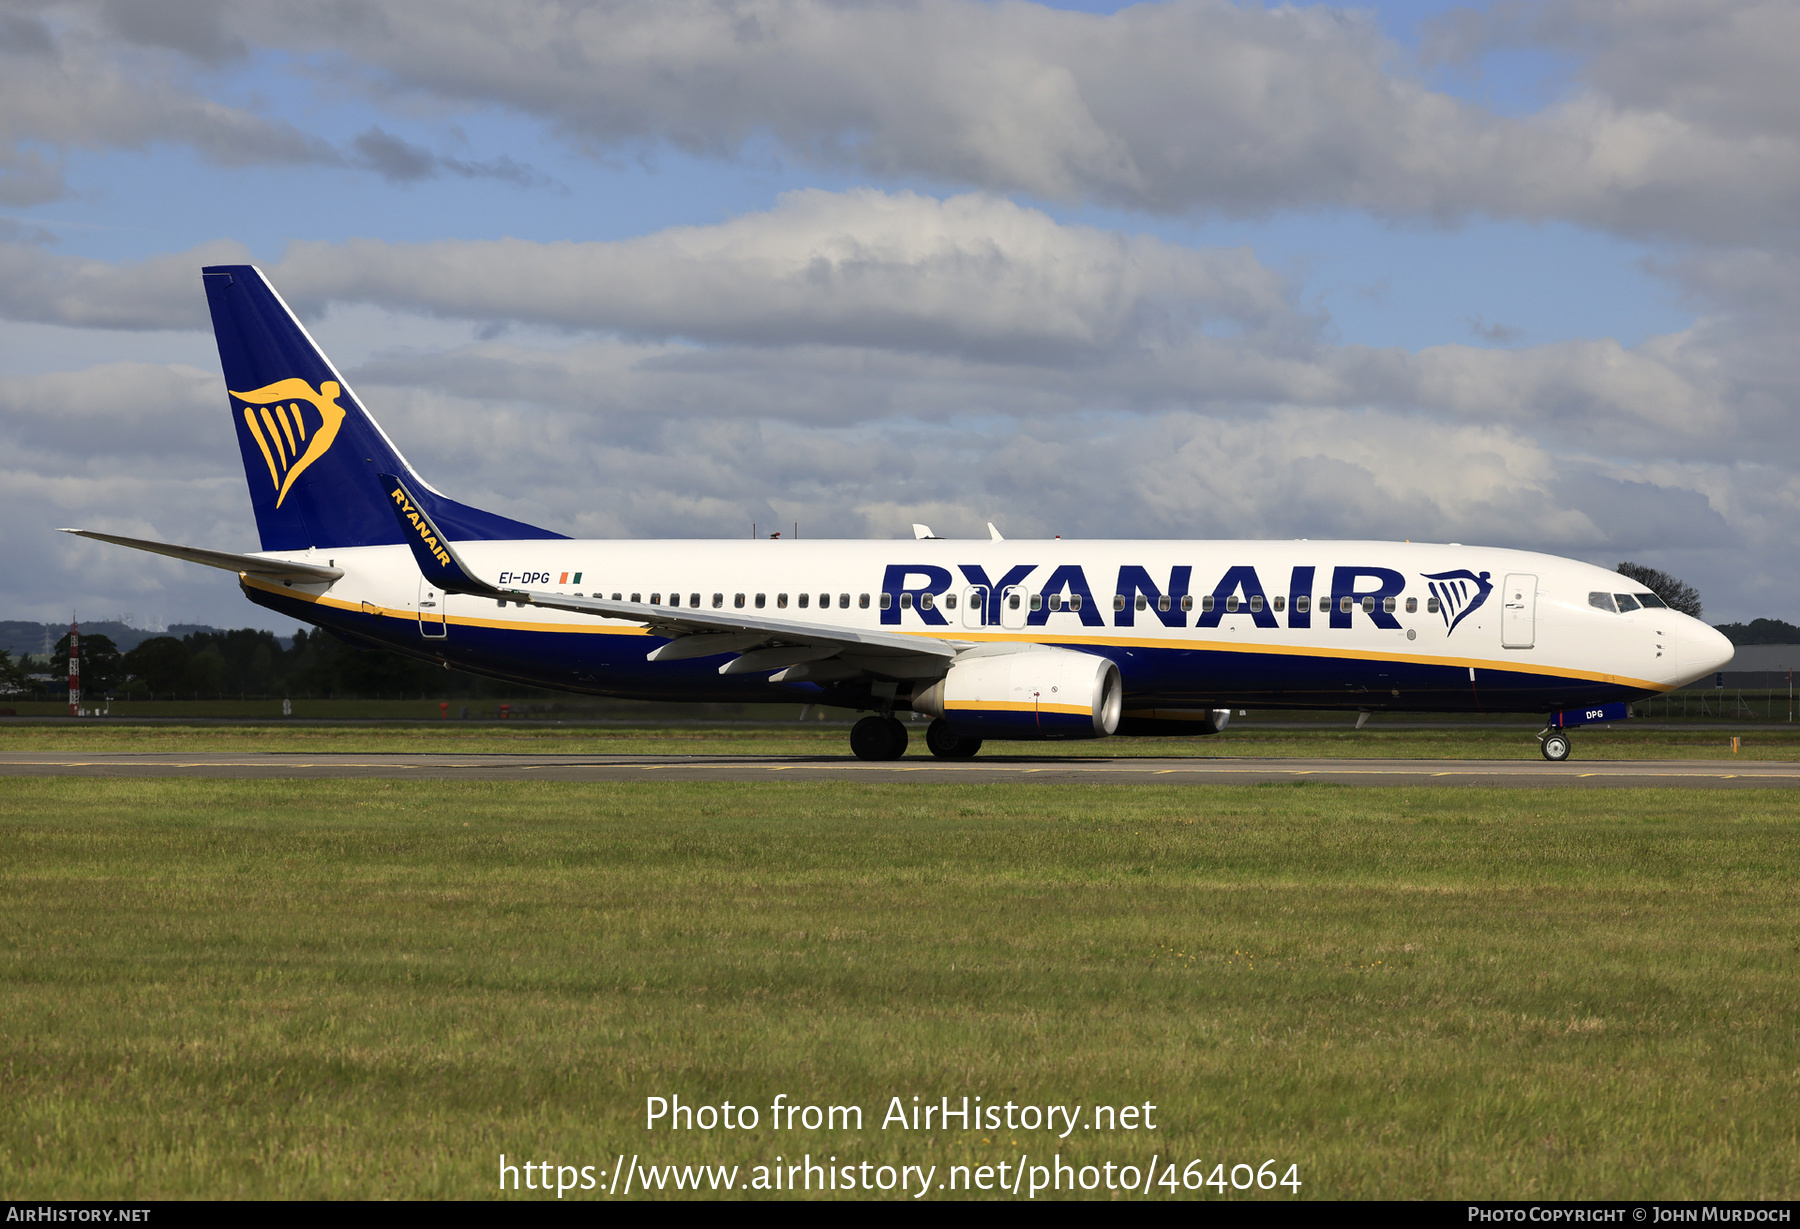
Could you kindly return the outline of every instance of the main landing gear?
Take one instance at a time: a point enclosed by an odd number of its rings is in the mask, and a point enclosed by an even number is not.
[[[852,750],[858,759],[877,761],[898,759],[903,756],[908,746],[908,733],[903,723],[891,716],[867,716],[856,722],[851,731],[850,741]]]
[[[1554,762],[1564,762],[1570,757],[1571,745],[1568,734],[1561,729],[1551,729],[1540,735],[1541,751],[1545,759]]]
[[[926,743],[933,756],[942,759],[963,759],[973,757],[982,745],[982,740],[960,736],[954,732],[946,720],[940,717],[933,720],[926,730]]]
[[[872,716],[863,717],[852,727],[850,739],[852,752],[861,760],[882,761],[901,758],[907,750],[909,737],[906,725],[893,716]],[[966,759],[974,756],[982,746],[982,740],[957,735],[943,718],[936,718],[926,730],[925,742],[933,756],[942,759]]]

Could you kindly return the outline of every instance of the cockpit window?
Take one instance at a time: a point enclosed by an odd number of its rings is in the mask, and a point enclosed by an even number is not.
[[[1589,592],[1588,601],[1591,607],[1613,613],[1617,612],[1612,595],[1607,592]]]
[[[1667,608],[1666,603],[1659,597],[1652,593],[1640,593],[1635,595],[1638,602],[1645,608]]]
[[[1639,602],[1629,594],[1614,594],[1620,613],[1630,612],[1639,609]]]

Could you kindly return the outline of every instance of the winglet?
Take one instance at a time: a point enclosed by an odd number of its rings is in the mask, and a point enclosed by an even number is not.
[[[996,542],[1004,540],[1000,532],[990,520],[987,526],[990,532],[991,540]]]
[[[380,479],[409,546],[423,575],[445,591],[491,596],[506,596],[507,592],[478,579],[462,560],[400,478],[391,474],[381,474]]]

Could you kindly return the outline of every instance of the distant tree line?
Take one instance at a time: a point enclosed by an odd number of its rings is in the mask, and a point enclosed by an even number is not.
[[[1718,631],[1724,634],[1734,645],[1743,646],[1773,644],[1800,644],[1800,626],[1773,619],[1759,618],[1746,623],[1731,623],[1716,625]]]
[[[241,629],[154,637],[123,654],[105,634],[80,636],[80,683],[84,698],[169,699],[232,697],[352,698],[399,697],[459,698],[512,697],[554,693],[483,678],[383,650],[355,647],[322,630],[297,631],[289,649],[267,630]],[[66,694],[70,636],[65,634],[53,647],[49,682],[26,683],[27,670],[0,650],[0,689],[22,689],[52,700]]]

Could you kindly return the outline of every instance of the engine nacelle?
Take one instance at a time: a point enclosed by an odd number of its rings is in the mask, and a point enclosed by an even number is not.
[[[1083,739],[1109,736],[1118,728],[1123,700],[1122,682],[1117,665],[1105,657],[1064,649],[1043,650],[965,657],[952,664],[946,677],[913,697],[912,709],[944,718],[959,735],[985,739]]]

